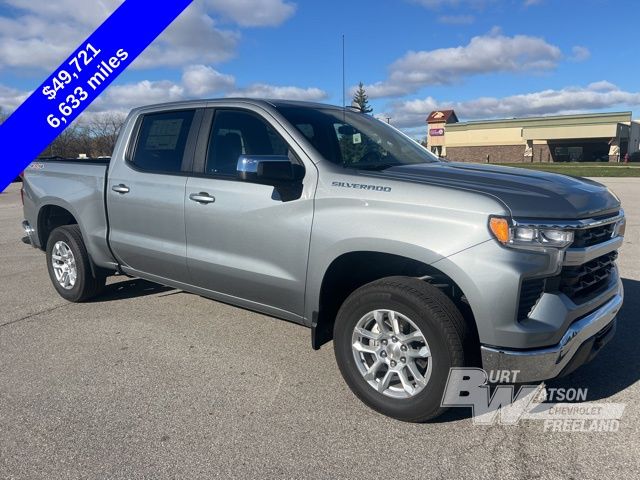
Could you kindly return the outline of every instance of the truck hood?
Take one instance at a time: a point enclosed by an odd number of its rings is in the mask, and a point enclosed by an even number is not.
[[[603,185],[588,179],[520,168],[476,164],[439,162],[435,163],[392,167],[380,172],[365,172],[377,177],[475,191],[495,197],[504,203],[510,210],[514,217],[562,219],[582,219],[617,211],[620,207],[620,201]]]

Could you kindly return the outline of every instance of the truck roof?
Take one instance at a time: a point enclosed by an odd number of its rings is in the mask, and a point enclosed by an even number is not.
[[[269,106],[277,108],[287,106],[292,106],[312,108],[320,108],[341,109],[342,107],[323,103],[294,100],[272,99],[261,99],[241,97],[232,97],[228,98],[198,99],[148,105],[142,106],[132,110],[135,111],[146,109],[159,110],[165,108],[185,107],[194,106],[200,106],[204,104],[214,104],[219,103],[224,104],[228,103],[249,104],[259,106]]]

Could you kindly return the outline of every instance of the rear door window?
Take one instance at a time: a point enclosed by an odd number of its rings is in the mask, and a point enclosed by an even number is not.
[[[178,111],[148,114],[143,116],[139,131],[136,148],[131,161],[135,167],[148,172],[163,173],[176,173],[181,172],[188,138],[195,114],[195,110]]]

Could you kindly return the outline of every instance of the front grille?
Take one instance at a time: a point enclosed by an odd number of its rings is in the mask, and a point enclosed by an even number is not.
[[[582,230],[575,230],[574,235],[574,240],[571,246],[573,248],[583,248],[592,246],[603,242],[611,238],[615,227],[615,223],[612,223]]]
[[[559,280],[559,290],[576,303],[580,303],[585,301],[595,294],[606,288],[618,254],[614,251],[601,256],[582,265],[578,266],[566,266],[562,269]]]
[[[529,279],[522,282],[520,293],[520,298],[517,316],[519,322],[526,319],[537,302],[543,293],[545,288],[545,279]]]

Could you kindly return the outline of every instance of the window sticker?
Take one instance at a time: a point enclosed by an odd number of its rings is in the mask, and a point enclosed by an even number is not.
[[[176,148],[182,127],[183,119],[170,119],[166,120],[157,120],[153,122],[145,145],[145,149],[150,150],[175,150]]]

